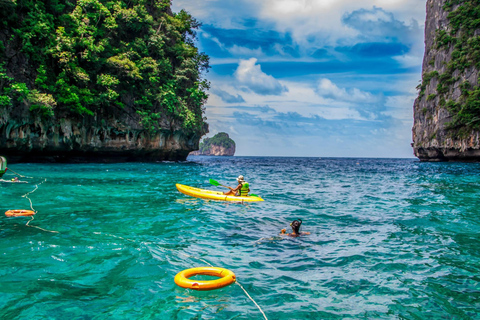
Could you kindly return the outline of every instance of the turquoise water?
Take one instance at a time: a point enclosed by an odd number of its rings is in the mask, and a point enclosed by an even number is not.
[[[480,301],[480,201],[480,164],[422,163],[415,160],[230,157],[191,157],[185,163],[67,164],[11,164],[10,168],[31,178],[24,178],[29,184],[1,183],[0,252],[0,319],[264,319],[259,309],[237,284],[213,291],[199,292],[177,287],[172,279],[181,270],[210,264],[232,270],[240,283],[269,319],[479,319]],[[187,197],[176,190],[175,183],[218,190],[222,189],[208,184],[210,178],[233,187],[238,174],[244,174],[253,192],[267,200],[261,203],[244,204],[209,201]],[[296,218],[303,219],[302,231],[309,231],[312,235],[296,238],[281,238],[278,232]],[[11,209],[30,209],[30,198],[37,213],[33,222],[26,217],[6,218],[2,212]]]

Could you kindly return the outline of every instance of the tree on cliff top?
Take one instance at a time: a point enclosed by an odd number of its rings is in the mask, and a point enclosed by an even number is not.
[[[203,154],[207,152],[213,146],[220,146],[226,149],[228,149],[235,146],[235,142],[230,138],[228,134],[224,132],[220,132],[211,138],[206,138],[200,143],[199,150],[201,154]]]
[[[199,52],[194,43],[199,22],[186,12],[172,13],[170,0],[85,0],[71,1],[49,0],[1,0],[0,23],[0,109],[6,108],[8,112],[18,114],[21,108],[29,110],[31,114],[46,119],[54,119],[60,117],[85,117],[92,116],[107,117],[113,113],[127,112],[149,131],[177,128],[193,133],[204,134],[204,110],[209,84],[202,76],[202,71],[208,71],[209,61],[205,54]]]

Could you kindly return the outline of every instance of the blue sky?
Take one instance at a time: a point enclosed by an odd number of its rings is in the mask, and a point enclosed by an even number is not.
[[[211,70],[205,76],[211,83],[206,111],[210,137],[219,132],[226,132],[236,141],[237,156],[299,156],[332,157],[413,157],[411,130],[413,123],[413,102],[417,94],[416,87],[421,79],[421,68],[424,50],[424,29],[426,0],[202,0],[172,0],[173,12],[185,9],[203,24],[197,35],[197,46],[210,57]]]

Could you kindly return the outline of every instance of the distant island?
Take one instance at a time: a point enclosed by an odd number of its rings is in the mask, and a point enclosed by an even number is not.
[[[236,146],[234,141],[230,138],[228,134],[224,132],[220,132],[211,138],[206,138],[200,143],[198,151],[191,152],[190,155],[223,156],[234,156]]]

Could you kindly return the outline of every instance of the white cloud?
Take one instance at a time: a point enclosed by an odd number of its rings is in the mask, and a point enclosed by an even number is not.
[[[214,37],[210,34],[206,32],[202,32],[200,33],[203,38],[208,39],[216,43],[221,49],[225,49],[225,47],[223,43],[221,43],[221,42],[218,38]]]
[[[408,54],[399,56],[391,57],[400,63],[403,66],[407,68],[412,67],[418,67],[422,60],[424,50],[425,49],[421,48],[415,49],[415,47],[413,51],[412,49],[412,54]],[[419,76],[420,78],[420,74],[419,72]]]
[[[245,47],[235,45],[227,49],[230,53],[236,56],[245,57],[252,57],[252,56],[256,57],[260,57],[264,56],[264,53],[263,53],[261,48],[260,47],[256,49],[252,49]]]
[[[317,94],[325,98],[327,98],[342,101],[360,103],[373,103],[378,102],[378,97],[375,96],[368,92],[365,92],[355,88],[348,90],[344,88],[340,88],[335,84],[328,79],[324,78],[319,81],[317,89]]]
[[[386,105],[388,109],[385,114],[390,116],[401,121],[408,123],[409,125],[413,125],[413,110],[412,106],[416,97],[416,93],[415,95],[403,95],[388,97],[387,100]],[[407,133],[410,134],[410,132]]]
[[[172,0],[172,12],[178,12],[183,9],[190,13],[195,18],[204,23],[215,25],[215,26],[227,29],[242,29],[243,27],[239,22],[238,17],[251,17],[252,13],[256,12],[257,4],[254,3],[250,4],[248,2],[241,0],[204,0],[200,1],[196,0]]]
[[[358,39],[365,41],[373,41],[386,40],[390,41],[394,40],[399,41],[404,44],[410,45],[421,41],[423,35],[417,21],[413,20],[408,24],[397,19],[393,13],[378,7],[372,7],[374,8],[356,10],[345,13],[342,18],[342,22],[349,27],[356,30],[360,33]]]
[[[214,25],[218,27],[235,29],[244,28],[241,24],[239,17],[262,20],[266,22],[273,23],[275,30],[282,32],[289,31],[298,43],[306,43],[308,37],[315,34],[322,34],[321,39],[316,40],[327,44],[334,44],[339,39],[357,35],[357,32],[343,25],[341,19],[344,14],[360,9],[370,9],[374,6],[395,14],[395,18],[409,25],[413,19],[423,24],[425,17],[426,0],[261,0],[205,0],[201,1],[185,0],[174,0],[172,6],[175,13],[184,8],[201,22]],[[380,18],[377,13],[376,19]]]
[[[223,102],[228,103],[243,103],[245,102],[244,98],[240,95],[230,94],[230,93],[219,88],[212,88],[210,92],[215,95],[219,97]]]
[[[184,8],[202,23],[225,29],[248,29],[245,24],[247,20],[254,23],[258,27],[286,34],[291,38],[298,56],[292,55],[297,59],[311,58],[310,54],[319,48],[343,46],[352,46],[360,42],[372,42],[399,41],[410,49],[407,56],[398,59],[406,68],[416,64],[420,66],[423,53],[423,26],[425,19],[426,0],[261,0],[206,0],[202,1],[184,0],[174,0],[172,6],[173,10],[177,12]],[[243,58],[254,57],[265,59],[267,55],[266,50],[248,48],[243,45],[225,46],[215,38],[211,38],[222,50],[226,50],[234,56]],[[369,31],[356,27],[343,21],[344,17],[357,11],[358,22],[364,22]],[[279,55],[277,59],[283,57],[292,57],[291,51],[285,51],[278,43],[274,48]],[[228,57],[224,57],[220,60],[212,59],[211,63],[228,63]]]
[[[395,15],[395,17],[406,24],[410,24],[412,19],[423,22],[425,18],[425,6],[426,0],[378,0],[374,1],[368,0],[265,0],[261,1],[253,0],[244,0],[252,4],[255,3],[259,8],[258,18],[273,22],[277,30],[282,32],[290,31],[298,43],[305,43],[308,36],[315,34],[322,34],[322,39],[330,42],[325,44],[335,44],[338,39],[352,37],[359,33],[349,28],[342,24],[342,17],[346,13],[365,8],[370,9],[374,6],[380,7],[386,11],[392,11]],[[382,19],[381,14],[378,12],[369,18],[378,19]],[[419,7],[423,8],[421,11]],[[369,17],[364,16],[365,19]]]
[[[390,16],[383,11],[374,11],[372,12],[367,12],[360,16],[359,19],[365,22],[374,21],[390,21],[392,20],[391,16]]]
[[[319,51],[313,60],[342,54],[341,58],[346,60],[349,56],[334,49],[340,47],[347,48],[366,43],[391,43],[404,45],[407,49],[392,57],[404,67],[421,66],[424,42],[422,29],[425,18],[426,0],[203,0],[173,0],[173,9],[176,13],[183,7],[206,26],[210,25],[211,35],[199,32],[199,38],[208,37],[219,46],[221,53],[217,57],[211,47],[216,46],[209,42],[205,50],[212,57],[211,64],[225,64],[225,67],[211,70],[207,77],[217,91],[212,89],[206,111],[211,132],[227,131],[237,143],[237,155],[387,156],[411,156],[411,131],[413,115],[412,106],[421,72],[406,75],[395,73],[370,75],[368,71],[354,70],[350,72],[331,71],[320,69],[315,74],[310,70],[303,75],[299,73],[277,72],[284,77],[278,79],[263,71],[257,58],[263,63],[270,61],[300,60],[309,58],[312,52]],[[261,35],[281,33],[279,37],[249,38],[232,37],[233,33],[219,32],[215,28],[252,30]],[[234,112],[249,113],[259,126],[238,122]],[[274,126],[280,121],[291,126],[287,134],[283,126],[279,131]],[[299,53],[298,57],[287,50],[289,45]],[[232,77],[231,66],[239,65]],[[299,148],[297,141],[302,141],[303,146]],[[244,103],[233,103],[244,98]],[[271,125],[269,132],[264,125]]]
[[[284,86],[276,79],[270,75],[268,75],[262,71],[260,65],[256,64],[257,60],[256,58],[252,58],[248,60],[240,60],[238,67],[234,74],[239,83],[245,86],[250,90],[258,94],[263,95],[279,95],[289,90]]]

